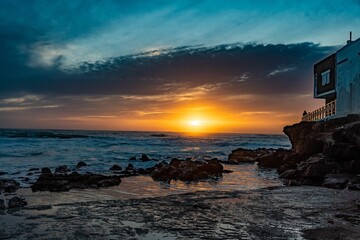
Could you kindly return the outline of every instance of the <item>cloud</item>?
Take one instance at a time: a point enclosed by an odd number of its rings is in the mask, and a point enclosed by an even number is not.
[[[150,56],[146,51],[142,54],[123,56],[96,63],[83,62],[79,67],[69,72],[63,72],[56,69],[37,69],[29,68],[26,78],[21,72],[14,71],[10,76],[3,76],[10,79],[1,82],[0,95],[21,92],[42,95],[122,95],[126,98],[148,98],[153,95],[157,100],[166,99],[166,95],[176,94],[180,97],[194,96],[211,92],[216,92],[226,94],[263,94],[286,93],[303,93],[310,90],[311,85],[305,85],[304,81],[311,82],[311,71],[313,63],[332,52],[336,48],[326,47],[311,43],[293,44],[230,44],[211,47],[187,47],[163,50],[157,56]]]

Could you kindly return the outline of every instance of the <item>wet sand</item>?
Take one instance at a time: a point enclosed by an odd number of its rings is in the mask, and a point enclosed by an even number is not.
[[[360,192],[345,190],[337,190],[318,187],[272,187],[252,190],[234,191],[203,191],[148,198],[121,199],[98,199],[94,201],[80,201],[86,199],[77,199],[77,202],[35,205],[30,202],[29,206],[17,211],[4,213],[0,217],[0,233],[2,239],[305,239],[360,239],[360,211],[356,204],[356,200],[360,199]]]
[[[97,189],[91,189],[81,190],[73,189],[68,192],[33,192],[28,188],[22,188],[17,191],[17,195],[24,196],[30,206],[36,205],[51,204],[72,203],[90,201],[113,200],[122,200],[138,198],[160,197],[169,195],[186,193],[198,191],[227,191],[257,189],[274,186],[281,186],[283,185],[275,170],[268,170],[260,169],[254,164],[244,164],[242,165],[225,165],[225,169],[233,171],[232,173],[223,174],[223,177],[216,180],[210,180],[187,183],[180,181],[171,181],[171,184],[153,181],[151,177],[147,176],[139,176],[123,178],[119,186]]]

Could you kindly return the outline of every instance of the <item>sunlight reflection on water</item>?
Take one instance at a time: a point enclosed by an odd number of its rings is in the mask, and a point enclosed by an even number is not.
[[[273,186],[278,186],[282,185],[275,170],[264,170],[260,169],[254,164],[246,164],[244,165],[225,165],[225,169],[235,171],[231,173],[223,174],[223,178],[216,180],[211,180],[188,183],[180,181],[171,181],[171,184],[153,181],[151,177],[147,176],[139,176],[124,178],[119,186],[94,190],[72,190],[68,192],[59,193],[41,192],[32,193],[30,189],[21,189],[19,193],[27,199],[30,205],[55,204],[87,201],[110,200],[155,197],[199,191],[226,191],[243,190],[256,189]]]

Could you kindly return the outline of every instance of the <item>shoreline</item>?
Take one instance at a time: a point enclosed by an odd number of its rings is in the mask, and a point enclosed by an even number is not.
[[[183,239],[187,238],[198,239],[236,239],[240,238],[261,239],[277,238],[284,239],[334,239],[343,237],[339,239],[358,239],[360,235],[360,211],[356,201],[360,196],[360,192],[356,191],[330,189],[319,187],[308,186],[294,187],[280,186],[252,190],[232,191],[202,191],[157,197],[121,200],[104,200],[46,205],[29,206],[13,211],[11,215],[0,215],[0,231],[4,239],[24,238],[37,239],[89,238],[94,239],[112,238],[137,239]],[[331,238],[325,238],[330,234]]]

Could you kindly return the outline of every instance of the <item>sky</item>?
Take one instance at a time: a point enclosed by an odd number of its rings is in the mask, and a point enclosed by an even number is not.
[[[360,37],[360,0],[330,1],[326,0],[298,1],[272,0],[219,1],[215,0],[121,1],[74,0],[70,1],[20,0],[0,0],[0,128],[92,129],[109,130],[251,133],[281,133],[284,126],[298,122],[304,110],[311,111],[324,104],[324,100],[313,100],[312,72],[314,63],[329,55],[345,44],[352,29],[354,39]]]

